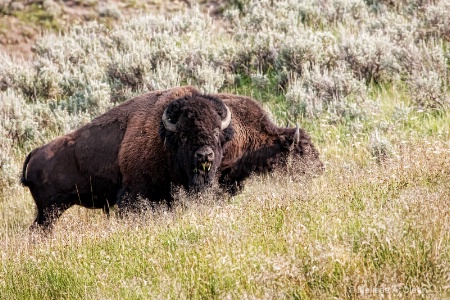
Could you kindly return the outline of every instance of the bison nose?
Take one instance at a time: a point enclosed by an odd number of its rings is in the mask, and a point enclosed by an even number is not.
[[[213,150],[209,147],[202,147],[196,151],[195,155],[198,161],[205,162],[212,162],[214,159],[214,154]]]

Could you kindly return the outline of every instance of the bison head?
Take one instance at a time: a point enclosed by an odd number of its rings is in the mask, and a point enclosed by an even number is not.
[[[216,172],[222,161],[224,144],[232,138],[234,131],[231,125],[231,113],[228,107],[219,99],[211,96],[203,95],[196,95],[192,96],[187,96],[176,100],[168,105],[162,115],[159,133],[169,153],[169,170],[174,181],[181,183],[188,190],[200,191],[212,182]]]
[[[321,174],[324,170],[324,166],[319,157],[319,153],[312,142],[310,138],[303,129],[300,129],[297,124],[296,128],[291,128],[287,129],[286,135],[282,136],[284,143],[284,147],[289,150],[288,152],[291,158],[293,158],[297,160],[300,173]]]

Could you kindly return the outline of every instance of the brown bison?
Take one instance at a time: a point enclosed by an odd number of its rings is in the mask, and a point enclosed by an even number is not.
[[[259,104],[251,98],[226,94],[205,95],[190,86],[152,92],[133,98],[112,109],[81,128],[32,151],[25,160],[22,173],[22,183],[29,188],[37,206],[37,216],[33,226],[47,228],[68,208],[75,204],[90,208],[103,208],[108,214],[110,206],[118,204],[119,211],[126,211],[139,195],[154,203],[163,200],[170,202],[172,185],[180,186],[193,191],[201,191],[215,180],[225,189],[233,193],[241,187],[243,181],[253,173],[269,172],[275,165],[284,163],[290,152],[319,169],[323,168],[317,151],[307,134],[300,128],[280,128],[273,124]]]

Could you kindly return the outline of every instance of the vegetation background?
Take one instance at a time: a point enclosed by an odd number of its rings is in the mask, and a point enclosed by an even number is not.
[[[450,298],[450,46],[450,4],[447,0],[291,0],[205,1],[200,3],[168,1],[11,1],[0,1],[2,48],[0,56],[0,299],[85,299],[212,298],[249,299],[382,298]],[[250,179],[243,193],[231,199],[212,193],[193,199],[182,191],[176,192],[177,204],[171,212],[161,208],[132,221],[106,219],[100,211],[72,208],[58,221],[54,235],[43,240],[29,235],[28,228],[34,218],[34,204],[29,192],[18,184],[23,159],[31,149],[78,127],[133,95],[184,84],[196,85],[205,92],[229,92],[249,95],[259,100],[280,126],[298,123],[309,132],[320,151],[327,168],[323,176],[309,180],[295,173],[295,168]]]

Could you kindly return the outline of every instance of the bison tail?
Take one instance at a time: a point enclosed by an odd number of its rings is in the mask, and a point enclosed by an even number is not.
[[[24,186],[30,186],[31,182],[26,179],[27,166],[31,157],[33,151],[29,153],[24,162],[22,170],[21,183]]]

